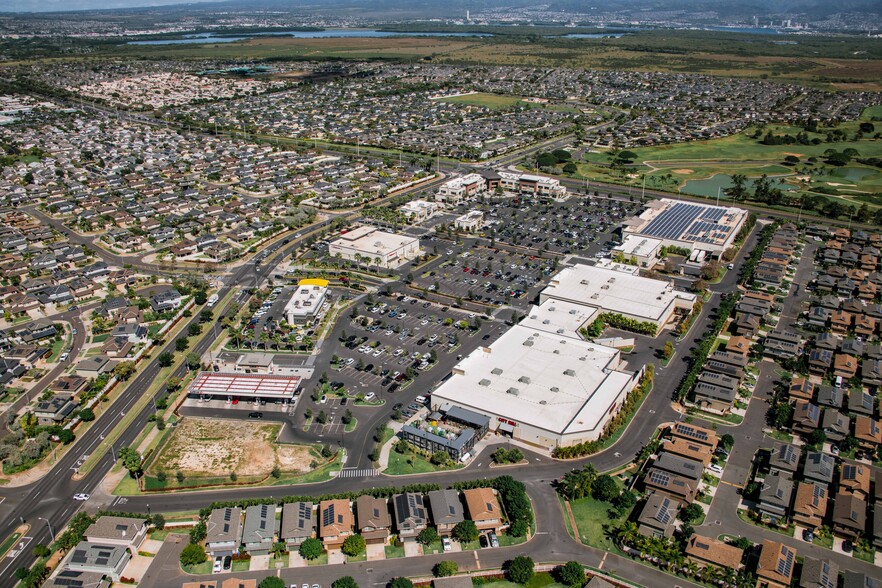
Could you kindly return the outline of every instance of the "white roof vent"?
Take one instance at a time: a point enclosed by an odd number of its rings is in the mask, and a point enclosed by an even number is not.
[[[491,381],[487,379],[483,379],[479,381],[479,385],[482,386],[488,387],[490,385]]]
[[[493,370],[491,370],[491,373],[495,375],[500,375],[504,372],[503,371],[502,369],[497,367],[498,368],[493,368]]]
[[[565,370],[564,370],[563,374],[567,376],[575,376],[575,371],[571,369],[567,369]]]
[[[509,387],[506,392],[509,394],[516,396],[520,393],[519,392],[518,388],[513,387]]]
[[[518,380],[518,382],[528,384],[532,383],[531,382],[530,378],[527,376],[521,376]]]
[[[528,339],[523,342],[523,346],[527,346],[529,347],[533,346],[533,342],[532,339]]]
[[[545,400],[540,400],[539,404],[542,405],[547,405],[547,401]]]
[[[549,389],[553,392],[558,392],[560,391],[559,387],[554,386]]]

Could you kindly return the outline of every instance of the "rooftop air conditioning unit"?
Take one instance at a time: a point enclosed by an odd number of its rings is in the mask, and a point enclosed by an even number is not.
[[[510,387],[506,392],[509,394],[516,396],[519,394],[519,390],[518,389],[514,387]]]
[[[563,374],[567,376],[575,376],[575,371],[571,369],[567,369],[565,370],[564,370]]]
[[[531,382],[530,378],[527,376],[522,376],[517,380],[521,383],[530,384]]]
[[[492,370],[491,371],[492,374],[496,375],[500,375],[504,372],[503,371],[502,369],[497,367]]]
[[[486,387],[490,385],[491,381],[487,379],[482,379],[481,381],[480,379],[479,385],[484,386]]]

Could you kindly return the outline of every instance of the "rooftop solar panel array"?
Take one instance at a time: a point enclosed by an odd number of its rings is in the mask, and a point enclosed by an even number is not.
[[[708,440],[708,436],[706,431],[687,425],[682,424],[678,424],[677,429],[678,433],[684,436],[706,441]]]
[[[786,577],[791,577],[794,561],[794,552],[783,546],[781,557],[778,559],[777,568],[778,573]]]
[[[714,244],[720,244],[728,238],[735,226],[719,223],[727,213],[726,208],[678,202],[662,212],[648,223],[640,232],[640,234],[663,239],[692,241],[697,243]]]

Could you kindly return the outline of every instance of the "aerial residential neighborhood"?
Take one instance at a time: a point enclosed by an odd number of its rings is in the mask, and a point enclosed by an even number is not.
[[[11,0],[0,29],[0,587],[285,588],[638,588],[873,588],[882,586],[882,96],[878,7],[855,0],[721,6],[694,0],[615,5],[409,2],[367,5],[350,0],[294,6],[241,2],[112,6],[105,0],[72,0],[69,6]]]

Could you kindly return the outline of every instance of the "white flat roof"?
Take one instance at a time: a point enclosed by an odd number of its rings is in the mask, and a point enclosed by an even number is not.
[[[316,313],[324,299],[327,291],[326,287],[315,285],[301,285],[296,288],[290,299],[286,304],[284,310],[285,313],[290,313],[295,316],[310,316]]]
[[[331,243],[332,246],[353,248],[375,254],[383,255],[419,241],[416,238],[385,232],[370,226],[362,226],[345,233],[338,239]]]
[[[520,322],[522,326],[555,335],[559,335],[577,339],[581,339],[578,333],[578,329],[593,321],[598,312],[596,308],[572,302],[554,299],[549,299],[540,305],[531,307],[525,318]]]
[[[197,394],[248,397],[253,398],[282,398],[292,399],[300,385],[302,378],[296,375],[287,376],[277,375],[206,372],[200,372],[190,385],[189,394]]]
[[[634,268],[625,271],[585,265],[578,265],[564,269],[555,276],[541,294],[541,299],[555,298],[597,307],[606,311],[657,321],[661,319],[674,300],[694,302],[695,294],[678,291],[668,282],[643,277],[630,273]]]
[[[612,248],[616,251],[619,251],[626,255],[633,255],[643,257],[652,256],[661,246],[664,242],[659,239],[635,235],[627,235],[622,244]]]
[[[490,348],[481,347],[467,356],[454,368],[452,377],[433,393],[433,401],[444,401],[559,434],[566,434],[592,430],[604,419],[610,406],[632,379],[632,373],[614,371],[621,359],[618,350],[551,334],[518,325],[505,332]]]

